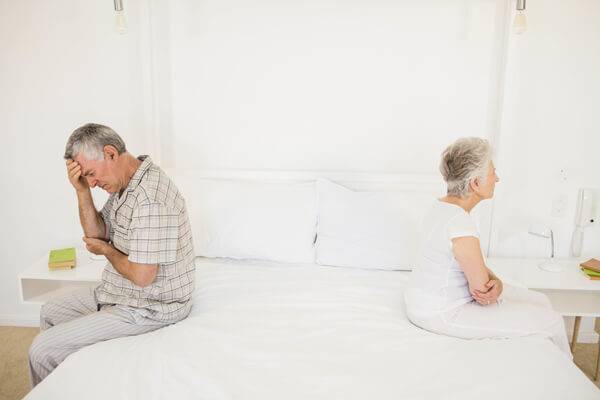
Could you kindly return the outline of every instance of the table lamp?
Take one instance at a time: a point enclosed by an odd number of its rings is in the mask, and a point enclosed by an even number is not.
[[[551,272],[561,272],[563,269],[561,265],[557,263],[554,259],[555,252],[554,251],[554,235],[552,229],[546,226],[530,225],[528,233],[533,235],[546,238],[550,238],[551,244],[551,251],[550,260],[544,261],[539,264],[538,263],[538,267],[543,270]]]

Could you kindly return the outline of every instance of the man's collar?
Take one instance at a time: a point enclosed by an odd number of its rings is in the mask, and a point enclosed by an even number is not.
[[[127,191],[134,190],[139,184],[142,178],[146,172],[150,167],[153,164],[151,158],[147,155],[142,155],[137,158],[142,162],[130,180],[126,189]]]

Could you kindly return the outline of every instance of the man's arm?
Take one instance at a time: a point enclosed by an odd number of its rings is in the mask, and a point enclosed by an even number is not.
[[[138,286],[143,287],[147,286],[154,282],[158,271],[158,264],[141,264],[132,262],[128,260],[128,256],[122,253],[109,243],[95,238],[84,237],[83,239],[86,244],[86,248],[91,252],[95,254],[100,254],[106,256],[114,268],[123,276]]]
[[[69,181],[70,181],[76,191],[78,202],[80,222],[83,230],[86,237],[90,237],[106,239],[105,223],[101,215],[96,209],[91,195],[91,191],[87,182],[83,176],[81,166],[75,161],[69,159],[66,162]]]
[[[96,209],[92,198],[90,189],[89,188],[84,192],[77,192],[77,198],[78,198],[80,222],[86,237],[91,237],[103,239],[107,240],[105,225],[105,223],[100,213]]]

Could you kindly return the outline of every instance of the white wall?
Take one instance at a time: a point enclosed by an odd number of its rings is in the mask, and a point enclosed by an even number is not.
[[[509,42],[504,107],[497,165],[501,181],[497,188],[493,224],[492,255],[535,257],[547,257],[550,251],[549,240],[528,234],[529,224],[534,223],[551,227],[556,234],[556,251],[558,257],[568,257],[574,224],[577,190],[581,187],[597,188],[596,210],[600,213],[600,170],[597,160],[600,147],[600,121],[597,116],[600,102],[600,22],[600,2],[593,0],[562,1],[558,0],[531,1],[527,1],[528,31],[522,35],[512,35]],[[585,230],[583,255],[600,258],[600,222]],[[552,217],[553,200],[564,197],[568,203],[563,217]],[[589,319],[582,322],[582,336],[592,340],[593,321]],[[566,170],[566,181],[560,172]]]
[[[408,172],[436,172],[437,156],[445,144],[462,135],[487,136],[488,101],[494,45],[495,1],[433,0],[424,1],[354,0],[275,1],[271,0],[186,0],[173,3],[170,11],[171,33],[174,166],[179,167]]]
[[[557,0],[529,1],[527,10],[529,29],[525,35],[512,35],[509,46],[504,108],[497,166],[501,181],[497,188],[493,253],[498,255],[545,256],[549,255],[549,240],[527,234],[531,222],[550,226],[557,234],[557,256],[568,257],[575,213],[577,189],[583,187],[600,188],[600,170],[596,161],[600,147],[600,121],[597,116],[600,102],[600,51],[600,2],[592,0],[582,0],[567,2]],[[591,256],[600,254],[600,223],[586,229],[583,253]],[[563,196],[567,200],[566,214],[560,218],[551,215],[553,201]]]
[[[112,5],[110,1],[99,2],[23,0],[15,2],[0,2],[0,98],[1,137],[4,153],[0,160],[0,180],[2,188],[0,215],[2,223],[0,247],[0,321],[18,323],[36,322],[38,307],[24,305],[20,302],[16,275],[35,260],[47,254],[48,249],[81,243],[81,230],[78,224],[75,195],[66,178],[65,164],[62,158],[67,137],[76,127],[91,121],[108,124],[122,134],[133,153],[148,152],[149,140],[145,137],[149,129],[144,118],[146,101],[143,97],[143,75],[139,19],[143,11],[140,4],[130,1],[130,34],[121,37],[115,33]]]
[[[0,272],[0,316],[34,315],[37,309],[19,304],[15,274],[50,248],[79,242],[80,236],[73,194],[65,178],[61,157],[66,137],[76,126],[89,121],[105,122],[122,133],[134,154],[150,152],[167,167],[328,170],[382,172],[435,173],[439,152],[456,137],[467,135],[489,136],[497,145],[500,176],[492,232],[491,255],[544,255],[548,243],[525,233],[532,220],[548,223],[557,231],[559,255],[566,255],[573,223],[577,187],[600,187],[593,161],[600,138],[594,112],[600,99],[600,57],[598,53],[600,4],[593,0],[532,0],[528,2],[529,31],[520,37],[509,32],[504,50],[503,14],[509,5],[504,0],[352,1],[184,0],[173,2],[154,0],[126,0],[130,30],[124,37],[113,32],[112,2],[38,1],[0,2],[0,34],[12,40],[3,42],[0,54],[0,111],[7,154],[0,162],[1,183],[8,194],[2,197],[2,265]],[[585,253],[600,254],[600,234],[597,226],[586,231]],[[566,216],[559,218],[550,217],[551,200],[559,194],[568,197]],[[567,169],[568,182],[557,182],[559,168]]]

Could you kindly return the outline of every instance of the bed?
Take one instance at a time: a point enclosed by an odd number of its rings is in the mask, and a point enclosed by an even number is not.
[[[72,355],[28,395],[27,399],[235,399],[487,399],[598,399],[600,392],[549,340],[534,338],[468,341],[436,335],[413,326],[406,318],[402,295],[409,273],[400,271],[367,270],[300,264],[199,259],[197,263],[197,286],[192,314],[180,323],[142,336],[122,338],[90,346]]]
[[[95,344],[71,355],[28,395],[26,399],[211,399],[478,399],[600,399],[600,392],[589,379],[548,340],[537,338],[505,340],[463,340],[433,334],[413,326],[406,317],[402,294],[418,253],[419,219],[441,189],[439,177],[418,175],[222,171],[216,172],[168,171],[186,198],[197,253],[196,288],[191,316],[179,323],[148,334]],[[483,232],[488,232],[489,208],[480,207]]]

